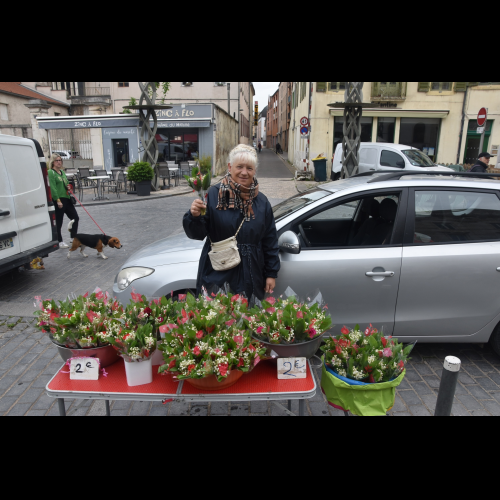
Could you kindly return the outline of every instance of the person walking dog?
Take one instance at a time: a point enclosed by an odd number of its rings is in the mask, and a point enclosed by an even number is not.
[[[256,148],[241,144],[233,149],[229,155],[228,171],[219,184],[212,186],[209,191],[206,205],[199,199],[195,199],[183,219],[183,226],[186,234],[190,239],[202,240],[207,238],[203,248],[199,263],[197,281],[197,293],[200,294],[202,287],[208,288],[215,284],[221,288],[228,283],[233,293],[245,293],[248,300],[254,295],[261,300],[265,294],[273,292],[280,267],[278,240],[272,208],[268,200],[259,190],[258,182],[255,176],[258,164]],[[237,249],[241,261],[234,267],[225,270],[223,262],[217,262],[217,256],[210,252],[212,242],[217,243],[237,236]],[[206,210],[205,215],[201,215],[202,208]],[[214,266],[220,269],[215,271]]]
[[[56,223],[58,239],[60,248],[68,248],[69,246],[62,239],[61,229],[65,213],[69,219],[74,221],[71,231],[72,239],[78,232],[78,225],[79,217],[75,208],[71,202],[68,192],[68,180],[62,168],[62,160],[60,156],[54,153],[49,160],[49,169],[48,174],[52,198],[54,202],[55,206]]]
[[[489,159],[493,156],[486,152],[481,152],[477,160],[469,172],[486,173],[487,169],[489,165]]]

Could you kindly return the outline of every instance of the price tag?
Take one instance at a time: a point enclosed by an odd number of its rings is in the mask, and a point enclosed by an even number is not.
[[[299,357],[297,358],[278,358],[278,379],[292,379],[305,378],[307,377],[306,366],[306,357]]]
[[[86,357],[80,357],[71,359],[70,364],[70,380],[99,380],[99,362],[96,358]]]

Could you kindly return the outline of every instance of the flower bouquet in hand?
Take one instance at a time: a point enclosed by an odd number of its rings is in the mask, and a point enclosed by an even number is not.
[[[198,193],[199,198],[205,203],[211,182],[210,172],[203,174],[198,167],[193,167],[191,172],[191,176],[184,176],[188,183],[191,188]],[[201,209],[201,215],[205,215],[207,209]]]
[[[286,299],[269,297],[262,302],[262,308],[254,307],[249,312],[250,318],[245,319],[248,326],[254,333],[255,337],[272,344],[294,344],[306,342],[316,338],[329,329],[332,323],[331,318],[324,310],[326,306],[322,309],[318,302],[311,305],[299,302],[295,296],[291,296]]]
[[[341,334],[335,337],[330,337],[320,349],[324,352],[325,363],[337,374],[348,379],[370,383],[386,382],[394,379],[402,373],[414,344],[410,344],[405,347],[396,339],[390,336],[386,337],[371,325],[362,332],[357,324],[352,330],[344,326],[341,330]]]
[[[123,307],[116,301],[111,300],[108,293],[103,293],[99,288],[92,294],[87,293],[83,295],[58,302],[58,304],[53,300],[43,300],[39,297],[36,297],[40,309],[35,314],[39,317],[36,325],[42,332],[47,333],[54,342],[68,348],[92,348],[108,345],[110,338],[121,329],[121,319],[124,313]]]
[[[109,341],[118,352],[123,359],[128,362],[138,362],[150,359],[153,353],[156,349],[156,339],[153,334],[153,327],[150,323],[137,328],[136,330],[132,329],[124,328],[109,338]]]
[[[204,297],[196,299],[192,295],[187,296],[185,305],[172,326],[165,334],[165,342],[160,346],[166,364],[159,367],[159,372],[172,372],[180,379],[199,379],[215,375],[218,382],[223,382],[233,370],[248,372],[259,362],[265,351],[258,342],[251,338],[250,332],[244,328],[243,320],[246,316],[248,301],[240,295],[213,294],[212,297]]]

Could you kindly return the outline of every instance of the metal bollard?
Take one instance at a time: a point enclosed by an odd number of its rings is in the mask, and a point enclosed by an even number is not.
[[[459,358],[452,356],[447,356],[444,361],[442,374],[435,410],[434,416],[450,416],[460,368],[461,362]]]

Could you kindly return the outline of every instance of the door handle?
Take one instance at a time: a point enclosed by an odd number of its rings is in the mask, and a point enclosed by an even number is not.
[[[0,211],[0,216],[6,216],[10,215],[10,211]]]
[[[376,170],[373,168],[368,169],[371,171],[372,171]]]
[[[390,277],[394,276],[394,272],[390,271],[385,271],[383,272],[366,272],[365,275],[369,277],[377,276]]]

